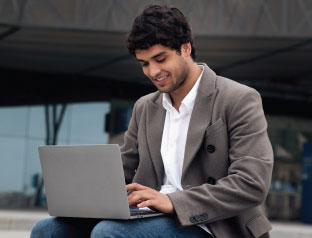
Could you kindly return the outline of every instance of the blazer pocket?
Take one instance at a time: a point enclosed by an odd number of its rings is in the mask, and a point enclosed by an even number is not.
[[[205,135],[205,137],[209,137],[216,133],[220,129],[225,126],[225,124],[222,117],[220,118],[215,122],[209,126],[208,127],[206,130]]]
[[[268,232],[272,229],[272,227],[270,223],[266,217],[262,214],[261,214],[251,219],[246,223],[246,226],[247,228],[254,237],[259,237]]]

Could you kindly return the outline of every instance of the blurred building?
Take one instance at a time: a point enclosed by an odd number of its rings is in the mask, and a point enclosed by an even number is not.
[[[192,1],[184,0],[159,1],[145,0],[69,0],[65,1],[31,0],[0,0],[0,74],[1,80],[0,109],[0,181],[6,181],[0,185],[0,193],[13,192],[30,194],[34,192],[35,183],[32,178],[40,172],[36,149],[37,144],[55,142],[63,144],[121,142],[125,123],[129,117],[129,109],[136,99],[147,93],[155,90],[143,74],[138,63],[128,54],[124,41],[134,19],[146,5],[157,2],[179,7],[190,21],[194,33],[198,56],[197,60],[205,62],[219,74],[255,88],[261,93],[268,122],[268,130],[275,154],[275,165],[271,187],[266,206],[270,218],[300,219],[301,190],[302,148],[305,142],[312,141],[312,73],[311,69],[312,55],[312,0],[196,0]],[[57,123],[52,123],[53,118],[58,118]]]

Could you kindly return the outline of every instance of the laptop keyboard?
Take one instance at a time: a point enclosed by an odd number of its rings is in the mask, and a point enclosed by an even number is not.
[[[136,207],[130,206],[129,207],[131,216],[132,215],[138,215],[151,214],[160,213],[158,212],[153,210],[147,209],[141,209]]]

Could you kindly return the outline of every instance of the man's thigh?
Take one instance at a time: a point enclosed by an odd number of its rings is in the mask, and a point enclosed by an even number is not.
[[[199,227],[195,226],[188,227],[184,228],[179,228],[173,218],[168,216],[159,216],[161,217],[146,218],[142,219],[126,220],[104,220],[98,223],[93,229],[91,234],[91,238],[111,238],[115,237],[122,238],[130,238],[134,237],[138,238],[142,237],[146,238],[165,237],[174,237],[178,238],[183,237],[193,238],[204,237],[209,237],[207,233]]]
[[[101,221],[100,219],[96,219],[74,218],[52,217],[46,219],[40,220],[33,228],[31,234],[31,238],[50,238],[54,237],[61,238],[82,238],[89,237],[92,230],[97,223]]]

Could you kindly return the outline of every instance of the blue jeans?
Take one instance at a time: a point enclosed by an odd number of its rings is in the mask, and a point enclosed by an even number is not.
[[[162,216],[158,217],[129,220],[104,220],[96,219],[74,218],[69,218],[53,217],[41,220],[34,227],[31,233],[31,238],[59,238],[63,237],[70,238],[88,237],[95,238],[111,238],[115,237],[122,238],[140,237],[144,238],[169,237],[174,237],[178,238],[187,237],[187,238],[210,237],[206,232],[197,226],[193,226],[182,228],[178,227],[173,217],[167,216]]]

